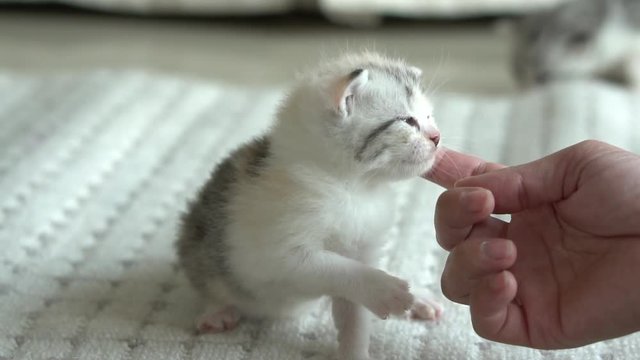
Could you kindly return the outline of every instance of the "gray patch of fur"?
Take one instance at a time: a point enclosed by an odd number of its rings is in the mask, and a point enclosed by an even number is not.
[[[221,163],[217,167],[209,180],[200,191],[197,197],[190,205],[183,217],[177,244],[179,261],[187,276],[196,289],[206,295],[207,282],[217,280],[225,284],[229,290],[237,296],[252,298],[251,292],[247,289],[235,278],[229,267],[227,255],[229,246],[226,241],[226,231],[229,221],[228,206],[236,191],[235,187],[239,179],[243,176],[242,172],[249,175],[248,179],[259,176],[261,167],[264,166],[269,154],[270,143],[268,138],[261,138],[237,150]]]
[[[545,59],[549,46],[563,38],[569,39],[576,34],[587,37],[591,37],[596,34],[604,22],[605,16],[605,11],[593,11],[602,6],[606,6],[599,0],[586,0],[588,1],[571,2],[555,9],[536,14],[526,17],[518,24],[516,36],[517,45],[513,59],[513,68],[515,77],[523,83],[528,81],[527,76],[528,71],[535,73],[535,82],[542,82],[546,80],[548,64]],[[575,12],[586,12],[590,16],[575,16]]]
[[[547,56],[554,47],[559,45],[567,49],[574,47],[587,47],[594,41],[599,33],[610,19],[610,15],[620,10],[628,23],[640,27],[640,1],[636,0],[573,0],[552,9],[525,17],[517,24],[515,38],[515,50],[512,59],[513,74],[522,85],[532,82],[539,83],[545,82],[551,75],[549,70],[554,67]]]
[[[376,128],[370,132],[356,154],[356,160],[361,161],[363,160],[363,156],[365,151],[370,147],[377,137],[385,131],[398,120],[394,119],[386,122]],[[383,152],[381,151],[376,152],[371,160],[372,160],[379,156]]]
[[[408,67],[394,64],[367,63],[364,67],[373,71],[374,77],[376,71],[389,75],[393,78],[396,83],[404,87],[408,103],[413,95],[412,87],[419,86],[421,81],[418,75],[414,72],[410,71]],[[368,133],[363,142],[356,152],[355,159],[359,161],[365,161],[364,155],[367,150],[375,143],[377,138],[392,125],[398,120],[392,119],[382,124]],[[374,154],[365,160],[371,161],[374,160],[383,153],[386,147],[386,145],[381,149],[377,150]],[[357,69],[352,74],[357,72],[358,74],[363,70]]]
[[[375,71],[379,71],[389,75],[394,78],[395,81],[400,84],[406,84],[412,86],[416,86],[420,84],[420,78],[414,73],[408,70],[407,66],[399,66],[395,64],[389,64],[367,63],[362,67]]]
[[[265,166],[270,154],[270,146],[271,148],[270,140],[266,137],[264,137],[259,139],[254,142],[253,152],[250,157],[250,161],[246,170],[249,175],[253,177],[256,177],[260,175],[261,169]]]

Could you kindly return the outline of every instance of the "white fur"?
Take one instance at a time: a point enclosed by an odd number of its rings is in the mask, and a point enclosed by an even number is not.
[[[240,191],[231,201],[227,242],[229,246],[228,261],[236,279],[257,296],[255,301],[230,298],[224,299],[245,314],[264,316],[282,316],[301,310],[311,301],[325,295],[334,297],[334,315],[340,342],[339,356],[343,359],[368,359],[369,333],[369,310],[383,319],[392,314],[401,315],[412,306],[414,300],[406,282],[374,267],[387,230],[392,225],[395,207],[389,185],[391,181],[415,177],[427,171],[432,165],[436,148],[427,135],[436,131],[431,104],[418,87],[412,89],[414,95],[410,102],[405,101],[405,88],[394,83],[394,78],[367,64],[405,66],[400,62],[395,62],[373,54],[346,57],[324,65],[303,78],[284,104],[271,134],[271,154],[268,164],[257,178],[240,184]],[[392,124],[378,139],[390,144],[389,148],[373,161],[359,161],[354,157],[366,134],[386,120],[411,115],[419,121],[422,133],[401,121]],[[346,95],[354,95],[353,112],[345,115],[343,101]],[[366,70],[353,83],[345,82],[349,73],[358,68]],[[220,299],[219,289],[214,285],[210,289]]]

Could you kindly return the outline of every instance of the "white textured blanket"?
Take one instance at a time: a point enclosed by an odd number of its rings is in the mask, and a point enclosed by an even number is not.
[[[251,90],[160,77],[141,73],[97,72],[89,74],[41,77],[0,74],[0,359],[230,359],[331,359],[336,346],[334,330],[326,306],[300,320],[269,323],[245,323],[229,334],[194,336],[193,320],[198,310],[196,298],[176,266],[172,245],[177,214],[216,162],[232,148],[267,126],[281,92],[275,89]],[[447,143],[495,161],[511,164],[529,160],[586,138],[599,138],[640,152],[640,102],[622,91],[596,84],[575,83],[555,86],[539,92],[507,98],[484,98],[444,95],[436,99],[437,115]],[[631,336],[578,349],[556,352],[531,350],[490,343],[473,334],[466,308],[445,301],[445,318],[438,324],[411,323],[399,320],[375,321],[372,354],[379,359],[637,359],[640,355],[640,336]],[[383,260],[386,267],[418,284],[437,289],[444,255],[435,243],[432,223],[434,203],[441,189],[420,179],[398,186],[401,216],[391,231],[391,243]]]

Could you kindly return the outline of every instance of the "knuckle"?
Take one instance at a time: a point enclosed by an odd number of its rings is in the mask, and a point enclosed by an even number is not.
[[[436,212],[443,209],[446,205],[447,202],[451,195],[451,191],[447,190],[440,194],[436,202]]]
[[[443,274],[441,278],[441,289],[444,296],[450,300],[454,300],[453,298],[449,280],[447,275]]]
[[[436,240],[441,247],[445,250],[448,251],[452,251],[455,247],[453,243],[440,231],[436,230]]]
[[[464,291],[463,286],[460,281],[460,276],[455,267],[451,265],[449,258],[441,277],[441,288],[443,295],[450,300],[455,302],[459,302],[459,298],[463,297],[465,295],[460,293]]]
[[[616,148],[607,143],[598,140],[591,139],[585,140],[575,145],[575,147],[578,153],[596,153],[614,148]]]
[[[472,316],[472,325],[474,332],[480,336],[481,337],[488,340],[492,340],[494,339],[491,335],[487,330],[483,323],[476,318],[476,317]]]
[[[601,141],[592,139],[587,139],[589,140],[585,140],[577,144],[577,147],[582,148],[587,148],[600,147],[606,144],[602,142]]]

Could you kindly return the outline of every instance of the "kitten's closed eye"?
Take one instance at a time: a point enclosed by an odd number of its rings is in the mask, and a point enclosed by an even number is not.
[[[420,126],[418,122],[415,118],[411,117],[401,117],[397,119],[400,120],[420,131]]]

